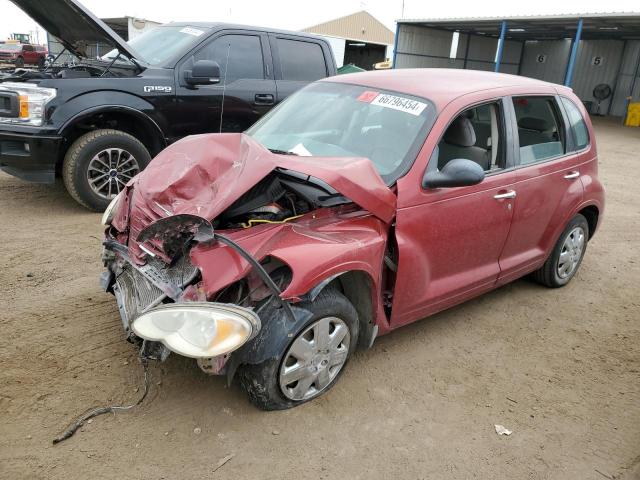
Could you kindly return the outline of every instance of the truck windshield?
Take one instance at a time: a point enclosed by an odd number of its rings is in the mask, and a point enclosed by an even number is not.
[[[270,112],[246,132],[264,146],[274,152],[306,156],[365,157],[371,160],[386,183],[391,184],[408,169],[414,160],[436,117],[434,105],[428,100],[405,94],[343,83],[317,82],[299,91]]]
[[[139,59],[153,66],[158,66],[162,65],[172,58],[202,39],[202,35],[206,33],[205,29],[198,27],[168,25],[157,27],[142,34],[126,42],[143,58]],[[101,58],[107,60],[111,60],[118,55],[118,50],[115,48]]]

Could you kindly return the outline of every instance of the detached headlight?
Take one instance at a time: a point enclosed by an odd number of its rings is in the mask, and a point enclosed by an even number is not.
[[[43,124],[45,108],[46,104],[56,96],[56,89],[39,87],[28,83],[18,83],[8,82],[0,85],[0,91],[6,91],[13,92],[18,94],[18,104],[16,107],[17,111],[11,112],[16,116],[0,117],[0,122],[9,123],[15,123],[39,126]]]
[[[170,304],[157,307],[139,316],[133,323],[132,328],[135,334],[144,339],[161,342],[172,351],[184,356],[194,358],[207,358],[226,354],[239,348],[260,330],[260,319],[252,310],[229,304],[202,302],[193,303]]]
[[[106,226],[110,225],[117,210],[120,201],[122,197],[123,191],[117,195],[112,200],[107,207],[104,212],[101,221],[102,225]]]

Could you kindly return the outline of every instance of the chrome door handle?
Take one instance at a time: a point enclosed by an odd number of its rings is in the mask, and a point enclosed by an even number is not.
[[[497,200],[504,199],[512,199],[516,197],[516,191],[512,190],[511,190],[504,193],[494,195],[493,199],[499,199]]]
[[[564,176],[565,179],[573,179],[579,177],[580,173],[577,171],[572,171],[565,175]]]

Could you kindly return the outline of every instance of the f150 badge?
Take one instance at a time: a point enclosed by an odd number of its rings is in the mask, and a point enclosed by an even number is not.
[[[150,93],[154,92],[161,93],[171,93],[172,91],[172,87],[170,86],[144,86],[143,89],[145,93]]]

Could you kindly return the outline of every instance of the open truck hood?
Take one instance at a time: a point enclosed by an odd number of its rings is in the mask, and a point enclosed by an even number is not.
[[[144,228],[161,219],[178,215],[193,215],[212,221],[274,170],[284,170],[300,178],[312,177],[310,181],[323,183],[384,222],[389,224],[395,215],[396,197],[383,181],[370,160],[365,158],[313,157],[302,157],[274,154],[246,134],[231,133],[227,134],[210,134],[187,137],[165,149],[147,167],[127,185],[128,206],[122,205],[111,224],[120,232],[129,229],[130,249]]]
[[[76,0],[10,0],[16,5],[49,33],[54,36],[72,53],[80,58],[88,58],[86,50],[87,46],[94,45],[98,42],[116,48],[125,56],[129,58],[141,60],[134,50],[117,34],[102,21],[94,15]]]

